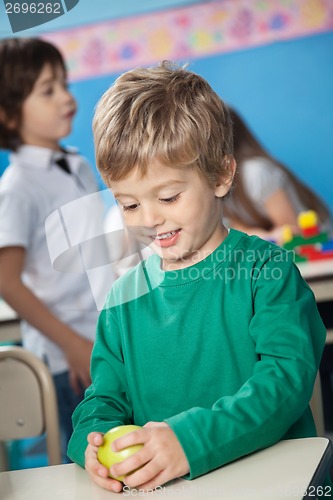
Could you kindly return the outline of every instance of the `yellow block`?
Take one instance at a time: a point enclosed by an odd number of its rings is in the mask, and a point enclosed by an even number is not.
[[[317,225],[318,221],[318,218],[316,212],[312,210],[308,210],[310,211],[305,211],[300,213],[298,216],[298,224],[301,229],[305,229],[310,228]]]
[[[282,237],[282,244],[283,244],[287,243],[293,239],[293,233],[291,228],[289,225],[285,225],[284,227],[283,225],[281,237]]]

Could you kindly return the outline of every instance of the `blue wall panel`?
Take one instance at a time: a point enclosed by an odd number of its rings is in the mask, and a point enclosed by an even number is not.
[[[333,32],[239,51],[192,60],[191,68],[205,77],[221,97],[237,108],[247,120],[267,148],[276,156],[284,162],[307,183],[320,193],[333,211],[333,194],[331,169],[333,165],[332,137],[333,127]],[[84,155],[94,164],[94,159],[91,124],[94,108],[101,95],[118,75],[110,75],[86,81],[76,82],[72,85],[72,90],[79,103],[79,111],[74,123],[73,133],[65,142],[77,146]],[[147,0],[139,5],[133,0],[126,0],[121,4],[107,0],[97,0],[96,7],[92,13],[90,0],[80,0],[78,6],[61,18],[59,28],[85,24],[107,18],[138,14],[157,9],[152,0]],[[159,4],[159,8],[173,7],[202,2],[186,0],[164,0]],[[0,175],[7,163],[7,155],[0,152]],[[8,29],[4,28],[4,19],[1,15],[0,32],[1,37],[9,35]],[[23,36],[38,36],[38,29],[19,33]],[[48,30],[55,29],[56,20],[44,25]]]
[[[285,163],[307,183],[320,193],[333,210],[333,196],[332,179],[333,157],[332,139],[333,125],[333,33],[324,34],[232,53],[203,58],[192,61],[190,68],[205,77],[220,96],[240,111],[269,151]],[[72,89],[79,102],[79,112],[75,122],[74,131],[68,142],[79,146],[80,150],[93,162],[94,158],[91,128],[91,121],[96,103],[102,94],[118,75],[110,76],[73,84]]]

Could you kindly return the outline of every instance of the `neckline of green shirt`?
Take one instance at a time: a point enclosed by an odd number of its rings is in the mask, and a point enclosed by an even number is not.
[[[184,285],[197,280],[202,279],[213,271],[224,262],[238,244],[240,240],[244,237],[243,233],[233,229],[230,229],[229,234],[214,251],[202,260],[195,264],[178,270],[164,271],[161,266],[162,260],[159,256],[155,254],[147,259],[144,264],[145,270],[148,275],[147,277],[154,286],[177,286]]]

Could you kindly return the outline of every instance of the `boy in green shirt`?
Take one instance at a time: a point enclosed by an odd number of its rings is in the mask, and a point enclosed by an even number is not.
[[[96,483],[109,490],[119,492],[123,484],[107,476],[109,471],[97,461],[97,448],[103,441],[103,434],[116,425],[135,424],[144,427],[114,441],[114,451],[142,442],[143,447],[131,457],[110,468],[115,477],[134,471],[123,480],[127,486],[145,489],[155,488],[181,475],[191,479],[256,450],[272,445],[281,439],[315,436],[316,432],[309,404],[326,334],[311,291],[292,262],[292,255],[272,244],[224,226],[222,217],[223,199],[230,190],[236,166],[232,153],[232,127],[227,108],[203,78],[187,70],[164,63],[157,67],[130,71],[121,76],[102,98],[96,110],[94,125],[97,166],[120,206],[128,229],[143,243],[152,247],[156,253],[117,280],[112,288],[99,320],[91,364],[92,384],[73,416],[74,431],[69,446],[69,457],[86,469]]]

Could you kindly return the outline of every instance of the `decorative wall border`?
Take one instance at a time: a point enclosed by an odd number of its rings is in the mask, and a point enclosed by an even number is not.
[[[332,30],[333,26],[333,0],[216,0],[186,7],[104,22],[48,34],[45,38],[58,46],[62,51],[67,61],[71,80],[80,80],[108,74],[118,73],[133,67],[149,65],[164,59],[175,60],[184,60],[243,49]]]

